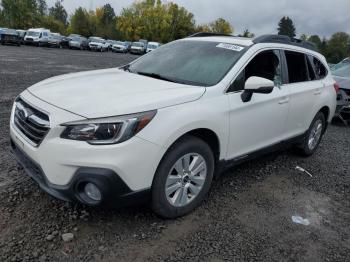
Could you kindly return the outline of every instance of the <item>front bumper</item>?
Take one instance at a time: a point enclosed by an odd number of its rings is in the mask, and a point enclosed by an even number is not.
[[[132,49],[131,48],[130,53],[135,54],[142,54],[145,52],[143,50],[137,49]]]
[[[100,46],[89,46],[90,50],[100,50],[103,48]]]
[[[127,49],[118,48],[114,47],[112,47],[112,51],[122,53],[126,53],[127,51]]]
[[[108,169],[98,168],[92,168],[86,167],[78,169],[73,176],[72,180],[66,185],[62,186],[51,184],[40,166],[36,163],[28,156],[11,140],[11,151],[16,160],[28,175],[39,185],[42,190],[55,197],[62,200],[72,202],[80,202],[89,205],[103,205],[117,207],[136,204],[149,201],[150,189],[146,189],[134,192],[126,184],[114,171]],[[84,193],[83,186],[87,183],[93,183],[101,190],[102,196],[102,200],[97,203],[88,199]]]
[[[49,184],[61,187],[69,185],[74,178],[77,172],[82,168],[92,168],[107,169],[112,171],[119,176],[122,181],[129,187],[131,191],[140,191],[151,187],[154,175],[159,163],[165,152],[166,148],[160,146],[136,136],[122,143],[109,145],[91,145],[85,142],[59,138],[65,128],[60,124],[67,122],[85,120],[83,118],[49,104],[32,95],[28,91],[24,91],[21,95],[21,99],[35,107],[47,113],[50,117],[50,129],[41,143],[36,147],[32,145],[25,135],[18,130],[14,123],[14,106],[12,111],[10,125],[10,135],[13,143],[41,168]]]

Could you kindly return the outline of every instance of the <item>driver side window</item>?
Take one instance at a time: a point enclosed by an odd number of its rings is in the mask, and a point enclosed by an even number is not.
[[[235,80],[231,85],[227,92],[234,92],[244,90],[244,86],[247,79],[253,76],[265,78],[270,80],[274,82],[275,86],[282,86],[282,64],[280,56],[280,52],[277,50],[267,50],[269,51],[264,51],[255,56],[236,78]]]

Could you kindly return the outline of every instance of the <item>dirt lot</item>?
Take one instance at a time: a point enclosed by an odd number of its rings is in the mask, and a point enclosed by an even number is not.
[[[350,129],[339,125],[331,125],[316,155],[306,159],[300,157],[292,150],[277,153],[242,165],[226,172],[215,182],[208,198],[203,205],[187,217],[175,220],[163,220],[155,216],[148,207],[137,207],[118,210],[102,210],[61,202],[44,193],[19,169],[10,155],[8,125],[12,101],[22,90],[40,80],[56,75],[76,71],[117,66],[132,60],[136,56],[120,54],[101,53],[28,47],[0,47],[0,261],[180,261],[184,260],[203,261],[350,261]],[[310,220],[309,226],[292,223],[292,215],[299,215]],[[74,234],[74,240],[67,243],[62,240],[61,235],[68,232]],[[295,169],[297,165],[309,171],[312,177]]]

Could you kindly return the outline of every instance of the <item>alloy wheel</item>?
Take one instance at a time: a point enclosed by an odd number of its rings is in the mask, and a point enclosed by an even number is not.
[[[198,195],[201,191],[203,187],[206,180],[207,174],[207,164],[204,158],[200,154],[196,153],[188,153],[177,160],[171,169],[169,173],[166,181],[165,188],[166,197],[169,203],[174,206],[179,207],[185,206],[194,200]]]

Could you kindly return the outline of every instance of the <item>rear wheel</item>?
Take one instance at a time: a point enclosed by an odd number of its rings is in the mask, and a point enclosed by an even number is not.
[[[313,154],[317,149],[322,139],[326,126],[326,120],[324,114],[320,111],[315,117],[312,122],[309,128],[304,137],[301,145],[300,146],[300,150],[301,154],[305,156],[309,156]]]
[[[214,169],[214,156],[209,146],[199,138],[190,136],[186,136],[171,147],[162,160],[156,172],[152,187],[152,209],[159,215],[166,218],[174,218],[182,216],[190,212],[200,205],[210,188],[213,177]]]

